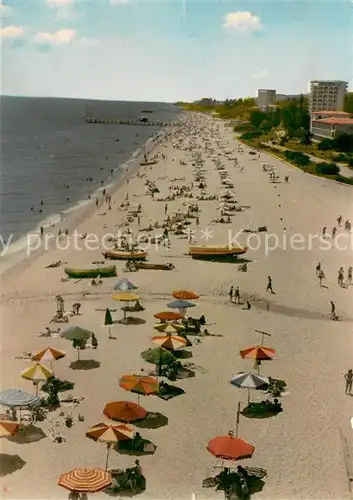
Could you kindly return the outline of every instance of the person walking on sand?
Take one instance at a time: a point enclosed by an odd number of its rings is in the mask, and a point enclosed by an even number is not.
[[[168,211],[168,205],[166,202],[164,210],[164,214],[167,215]]]
[[[346,386],[345,393],[351,395],[352,393],[353,375],[353,370],[351,369],[349,369],[347,373],[344,376],[346,382]]]
[[[328,226],[323,227],[322,232],[322,238],[325,238],[326,237],[326,233],[327,227]]]
[[[348,269],[347,278],[347,284],[350,285],[352,284],[352,281],[353,277],[352,279],[353,269],[351,265]]]
[[[332,230],[332,239],[334,239],[336,235],[337,231],[337,229],[335,225]]]
[[[266,291],[271,291],[271,293],[274,293],[272,286],[272,280],[271,276],[268,276],[268,281]]]
[[[233,285],[232,285],[229,291],[229,302],[233,302],[233,297],[234,289]]]
[[[341,225],[343,218],[341,214],[337,219],[337,222],[338,226],[342,226]]]
[[[236,304],[240,304],[240,293],[239,286],[237,286],[234,293],[235,301]]]
[[[344,272],[343,267],[341,267],[338,272],[338,282],[339,286],[343,286],[344,278]]]
[[[316,274],[318,277],[321,270],[321,264],[319,261],[318,264],[316,266]]]
[[[336,308],[335,304],[331,299],[330,303],[331,307],[331,317],[334,317],[335,316],[335,312]]]
[[[325,274],[324,274],[323,270],[320,269],[319,273],[317,274],[319,282],[320,288],[322,285],[322,280],[326,278]]]

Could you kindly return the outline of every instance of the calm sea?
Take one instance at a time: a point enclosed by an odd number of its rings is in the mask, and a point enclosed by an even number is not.
[[[126,162],[138,151],[149,138],[159,132],[159,128],[151,126],[105,125],[85,123],[85,117],[113,118],[127,120],[137,120],[145,115],[151,121],[169,122],[178,120],[179,111],[174,105],[163,103],[124,102],[115,102],[69,99],[42,98],[1,97],[1,130],[2,148],[0,192],[1,200],[1,233],[4,242],[13,234],[13,242],[42,225],[58,221],[63,214],[84,200],[101,186],[117,179]],[[151,110],[154,112],[143,115],[143,110]]]

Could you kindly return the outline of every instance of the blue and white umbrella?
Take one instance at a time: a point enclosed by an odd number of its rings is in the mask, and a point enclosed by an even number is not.
[[[126,278],[124,277],[122,277],[118,279],[113,288],[114,290],[119,291],[125,292],[138,289],[138,286]]]
[[[1,392],[0,395],[0,405],[13,408],[17,408],[19,409],[24,408],[33,407],[40,403],[40,397],[29,394],[21,390],[15,389],[9,389]]]
[[[239,388],[243,388],[248,389],[248,402],[250,402],[250,390],[253,389],[257,390],[263,388],[269,384],[269,379],[266,377],[250,372],[241,372],[233,376],[230,382],[233,385]]]
[[[196,306],[195,305],[195,304],[189,301],[180,299],[177,299],[167,304],[167,307],[173,309],[179,309],[180,314],[183,316],[185,316],[186,309],[189,308]]]

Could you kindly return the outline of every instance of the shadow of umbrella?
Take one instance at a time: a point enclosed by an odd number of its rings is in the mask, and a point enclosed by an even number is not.
[[[134,426],[141,428],[155,429],[168,425],[168,417],[167,417],[162,414],[158,412],[148,412],[145,418],[141,420],[137,421],[134,422]]]
[[[188,351],[184,349],[176,351],[173,351],[173,355],[178,359],[187,359],[192,357],[193,356],[192,352]]]
[[[37,442],[46,437],[46,435],[43,430],[39,427],[31,425],[29,426],[18,430],[16,434],[7,438],[9,442],[10,441],[19,444],[28,444],[32,443]]]
[[[70,368],[74,370],[87,370],[99,368],[101,363],[98,361],[91,359],[87,360],[77,360],[73,362],[69,365]]]
[[[128,317],[127,317],[117,321],[119,324],[128,325],[138,325],[146,323],[146,320],[136,317],[130,316]]]
[[[144,439],[144,450],[137,450],[132,447],[132,440],[126,441],[122,441],[115,446],[114,445],[114,450],[118,453],[122,455],[137,456],[151,455],[155,453],[157,446],[150,441]]]
[[[10,455],[1,453],[0,456],[0,477],[3,477],[9,474],[11,474],[23,468],[26,464],[26,462],[18,455]]]

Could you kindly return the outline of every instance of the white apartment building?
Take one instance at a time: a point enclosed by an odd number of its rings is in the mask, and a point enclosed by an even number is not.
[[[338,111],[343,110],[344,105],[344,101],[348,86],[348,82],[335,80],[328,81],[311,81],[310,84],[309,107],[309,112],[312,113],[318,111]]]
[[[265,109],[269,106],[274,104],[276,101],[276,90],[266,89],[258,89],[257,104],[259,108],[264,110]]]

